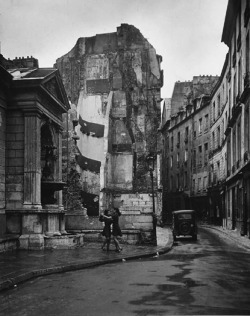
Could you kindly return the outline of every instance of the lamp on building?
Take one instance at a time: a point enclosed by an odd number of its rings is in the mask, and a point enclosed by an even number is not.
[[[149,153],[146,158],[147,163],[148,167],[148,170],[150,174],[151,182],[152,197],[153,211],[153,215],[152,213],[153,219],[153,234],[154,242],[158,241],[157,240],[156,237],[156,221],[155,206],[154,189],[154,183],[153,174],[154,170],[155,158],[156,158],[154,154],[150,153]]]

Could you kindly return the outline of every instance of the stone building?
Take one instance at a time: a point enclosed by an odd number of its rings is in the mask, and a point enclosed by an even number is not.
[[[207,213],[208,205],[207,191],[208,185],[208,161],[209,139],[209,106],[210,94],[218,79],[218,76],[194,76],[192,81],[184,82],[176,82],[171,100],[171,117],[161,127],[161,131],[163,139],[162,168],[163,200],[163,220],[166,222],[171,222],[171,212],[178,209],[186,209],[193,208],[199,210],[201,217],[203,212]]]
[[[79,38],[76,44],[70,52],[57,59],[56,66],[60,71],[66,91],[77,114],[73,129],[76,144],[75,153],[77,163],[72,169],[77,179],[77,189],[80,193],[82,206],[74,209],[70,207],[72,200],[67,201],[70,211],[67,216],[67,226],[71,231],[84,230],[86,234],[93,234],[102,228],[98,220],[99,213],[106,208],[119,207],[122,213],[121,224],[125,239],[130,242],[147,242],[152,240],[153,217],[152,213],[154,209],[159,212],[161,203],[157,203],[161,198],[161,193],[157,192],[157,186],[159,182],[160,136],[157,130],[159,128],[161,115],[160,108],[161,97],[160,92],[163,82],[163,74],[160,68],[161,56],[157,55],[153,47],[133,25],[123,24],[114,33],[102,34],[86,38]],[[156,204],[153,209],[152,188],[146,160],[147,154],[154,155],[155,162],[153,190]]]
[[[250,46],[249,42],[250,26],[250,5],[248,0],[233,1],[229,0],[222,35],[222,41],[229,47],[228,58],[228,66],[227,75],[228,88],[226,92],[228,103],[228,118],[226,127],[227,161],[226,169],[227,173],[224,185],[224,202],[223,223],[225,228],[234,229],[240,234],[250,236],[250,158],[250,123],[250,113],[249,109],[250,97]]]
[[[0,59],[0,168],[1,175],[0,190],[0,250],[4,250],[11,246],[26,249],[40,249],[64,246],[69,246],[70,242],[69,238],[65,233],[65,214],[62,199],[62,190],[63,186],[61,162],[62,154],[61,138],[62,134],[62,114],[68,111],[69,104],[58,69],[50,68],[39,68],[37,60],[32,57],[20,58],[13,60],[6,60],[1,54]]]
[[[249,210],[250,200],[250,123],[249,105],[250,101],[250,44],[249,40],[250,26],[250,4],[248,0],[233,1],[229,0],[226,13],[222,35],[222,41],[229,47],[219,80],[207,96],[205,102],[200,117],[197,111],[197,106],[192,115],[197,116],[198,130],[200,134],[200,126],[204,126],[204,135],[208,114],[209,128],[202,140],[198,142],[195,124],[193,130],[195,134],[193,138],[193,161],[191,170],[193,179],[192,192],[189,202],[192,208],[203,210],[202,205],[206,205],[204,213],[208,222],[218,225],[222,225],[226,229],[231,229],[242,235],[250,236],[250,214]],[[172,190],[177,190],[177,185],[179,169],[172,169],[178,160],[178,149],[171,153],[171,145],[162,156],[169,160],[169,168],[166,168],[163,180],[163,203],[172,195]],[[178,143],[178,133],[185,130],[188,121],[183,120],[183,124],[179,122],[182,113],[178,112],[178,102],[174,102],[173,107],[173,116],[161,129],[167,144],[172,142],[171,137]],[[208,203],[196,203],[199,192],[204,192],[204,197]],[[201,175],[195,167],[198,163],[204,169]],[[175,172],[172,178],[176,180],[171,190],[171,173]],[[179,85],[175,90],[180,94],[182,90]],[[186,106],[184,114],[188,111],[188,106]],[[202,154],[197,157],[197,151]],[[182,100],[179,95],[177,101]],[[174,119],[174,125],[171,124]],[[185,203],[181,205],[186,207]],[[195,106],[195,102],[191,103]]]
[[[228,71],[229,67],[228,60],[228,54],[227,54],[220,77],[214,89],[211,94],[211,99],[209,107],[210,109],[210,124],[209,158],[209,181],[208,186],[209,208],[207,213],[207,217],[212,224],[222,225],[222,220],[225,209],[224,203],[225,197],[225,190],[224,186],[227,175],[226,167],[227,161],[227,152],[226,133],[228,121],[231,115],[230,112],[231,102],[228,96],[229,87],[228,82]]]

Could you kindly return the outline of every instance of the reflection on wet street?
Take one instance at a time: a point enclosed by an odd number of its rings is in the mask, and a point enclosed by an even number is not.
[[[226,239],[222,239],[211,230],[202,228],[199,233],[197,242],[187,238],[178,239],[173,248],[168,254],[145,260],[128,261],[121,263],[107,265],[85,270],[53,275],[39,278],[19,286],[13,290],[6,291],[1,294],[1,308],[0,315],[55,315],[59,313],[63,316],[74,315],[171,315],[250,315],[250,309],[250,253],[232,243]]]

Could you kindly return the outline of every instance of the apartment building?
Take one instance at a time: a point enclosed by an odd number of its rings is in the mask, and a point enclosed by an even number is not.
[[[162,125],[161,129],[163,141],[162,166],[163,202],[163,221],[170,222],[172,210],[194,208],[200,211],[200,217],[207,212],[208,206],[207,196],[208,178],[208,165],[209,137],[209,129],[210,115],[209,108],[210,95],[218,79],[218,76],[194,76],[192,81],[182,82],[176,82],[171,100],[171,118]]]
[[[249,128],[250,78],[249,68],[250,62],[249,55],[250,51],[249,40],[249,33],[250,25],[249,21],[250,15],[250,5],[248,0],[235,1],[229,0],[224,25],[222,36],[222,41],[229,47],[228,58],[228,74],[227,72],[228,86],[227,92],[228,98],[228,119],[226,127],[227,165],[227,175],[225,183],[225,211],[223,217],[223,223],[226,228],[235,230],[242,235],[246,235],[250,236],[250,182],[250,145]]]

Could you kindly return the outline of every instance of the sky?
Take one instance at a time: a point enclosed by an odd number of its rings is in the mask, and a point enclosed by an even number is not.
[[[200,75],[220,75],[228,48],[225,44],[221,42],[221,38],[228,0],[0,0],[0,32],[1,52],[5,58],[26,57],[31,55],[39,60],[39,67],[52,67],[57,59],[71,50],[79,37],[89,37],[98,34],[116,32],[116,28],[122,23],[132,24],[142,32],[143,36],[156,48],[156,53],[162,56],[161,68],[164,72],[164,85],[161,91],[162,98],[171,98],[175,81],[185,81],[192,80],[193,76]]]

